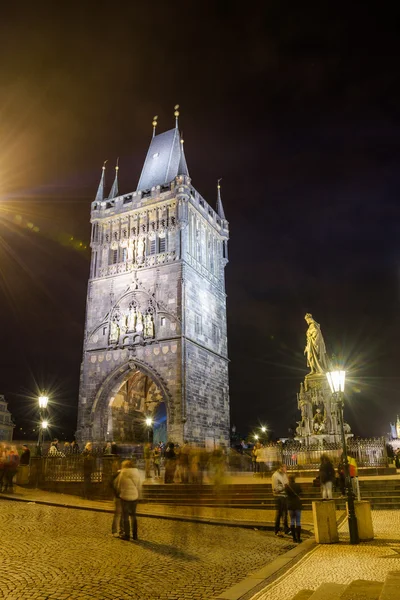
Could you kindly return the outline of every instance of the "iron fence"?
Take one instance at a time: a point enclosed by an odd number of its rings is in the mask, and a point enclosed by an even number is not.
[[[340,461],[343,451],[341,443],[314,444],[306,446],[296,442],[290,442],[283,445],[279,443],[268,444],[263,448],[262,461],[268,470],[274,470],[279,463],[285,464],[288,470],[315,470],[319,468],[322,454],[328,455],[336,467]],[[356,459],[358,467],[366,468],[388,467],[388,459],[385,438],[368,439],[348,440],[347,444],[348,454]],[[250,451],[245,451],[239,460],[235,451],[228,461],[233,470],[251,471],[254,467],[251,456]]]

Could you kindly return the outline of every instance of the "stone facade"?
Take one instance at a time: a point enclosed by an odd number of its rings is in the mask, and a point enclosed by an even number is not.
[[[152,139],[140,180],[151,188],[104,199],[104,169],[96,199],[92,204],[92,258],[88,290],[84,348],[81,374],[77,437],[81,440],[141,441],[138,427],[146,415],[156,417],[160,402],[165,402],[168,438],[179,443],[185,439],[203,445],[227,444],[229,439],[229,404],[226,305],[224,270],[227,260],[228,227],[218,190],[217,212],[204,200],[191,183],[177,127]],[[111,195],[118,192],[117,171]]]
[[[13,436],[13,430],[15,425],[12,421],[11,413],[8,409],[6,401],[4,395],[0,395],[0,441],[11,441]]]

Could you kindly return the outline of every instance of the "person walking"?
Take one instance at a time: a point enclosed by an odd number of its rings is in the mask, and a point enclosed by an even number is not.
[[[144,449],[145,472],[145,478],[150,480],[151,476],[151,462],[152,452],[150,443],[149,442],[145,444]]]
[[[93,446],[92,442],[87,442],[84,451],[82,452],[83,460],[83,465],[84,485],[83,496],[85,499],[89,499],[91,494],[91,481],[92,473],[94,469],[94,465]]]
[[[286,491],[285,487],[289,482],[286,472],[286,465],[280,464],[272,476],[272,489],[276,507],[275,530],[275,535],[282,536],[280,529],[280,523],[282,518],[284,529],[284,533],[286,534],[290,532],[288,525],[287,502]]]
[[[322,454],[321,459],[319,471],[322,497],[323,500],[329,499],[333,498],[332,490],[335,477],[335,470],[333,466],[332,462],[326,454]]]
[[[165,476],[164,481],[167,485],[167,483],[174,483],[175,472],[176,468],[176,462],[175,445],[173,442],[169,442],[167,447],[165,451]]]
[[[154,473],[155,479],[160,479],[160,468],[161,454],[160,447],[156,446],[153,451],[152,455],[153,459],[153,463]]]
[[[121,471],[120,466],[120,461],[117,459],[112,462],[112,472],[110,482],[110,486],[114,494],[114,514],[112,524],[112,535],[115,537],[120,537],[124,535],[124,530],[122,512],[122,505],[121,500],[119,496],[119,492],[117,488],[117,481]]]
[[[296,543],[301,543],[301,518],[302,502],[301,498],[302,492],[300,485],[296,483],[294,474],[289,477],[289,483],[285,487],[287,498],[287,502],[291,523],[291,530],[293,541]]]
[[[141,494],[141,482],[139,472],[135,465],[135,460],[126,460],[122,462],[121,471],[116,480],[115,488],[117,496],[121,499],[124,534],[120,538],[127,541],[130,539],[130,524],[132,531],[132,540],[138,540],[138,531],[136,513],[137,503]]]
[[[13,491],[13,480],[15,475],[16,475],[19,463],[19,455],[16,446],[13,445],[6,453],[5,468],[4,479],[5,477],[5,486],[3,491],[6,492],[8,491],[12,493]]]

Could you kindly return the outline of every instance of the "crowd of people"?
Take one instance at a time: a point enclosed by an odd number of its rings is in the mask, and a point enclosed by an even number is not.
[[[13,492],[13,482],[19,466],[29,465],[30,457],[30,451],[28,445],[23,445],[20,453],[19,453],[16,445],[9,445],[2,443],[4,444],[0,444],[0,492]]]
[[[280,536],[291,534],[295,543],[301,542],[301,528],[302,492],[301,487],[296,481],[294,475],[287,476],[287,470],[286,465],[280,464],[272,476],[272,489],[275,500],[276,515],[275,520],[275,535]],[[345,469],[345,458],[342,454],[336,472],[332,461],[327,454],[322,454],[320,460],[319,475],[314,481],[316,485],[320,485],[322,500],[329,500],[333,498],[333,491],[334,487],[339,489],[343,498],[346,492]],[[351,481],[351,492],[356,498],[360,499],[357,462],[353,456],[347,456],[349,467],[349,473]],[[288,521],[288,513],[290,517],[290,528]]]

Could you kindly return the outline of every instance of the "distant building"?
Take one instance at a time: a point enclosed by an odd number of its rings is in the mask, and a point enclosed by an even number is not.
[[[12,421],[11,414],[7,407],[7,403],[5,399],[4,395],[0,395],[0,441],[12,441],[13,431],[15,425]]]

